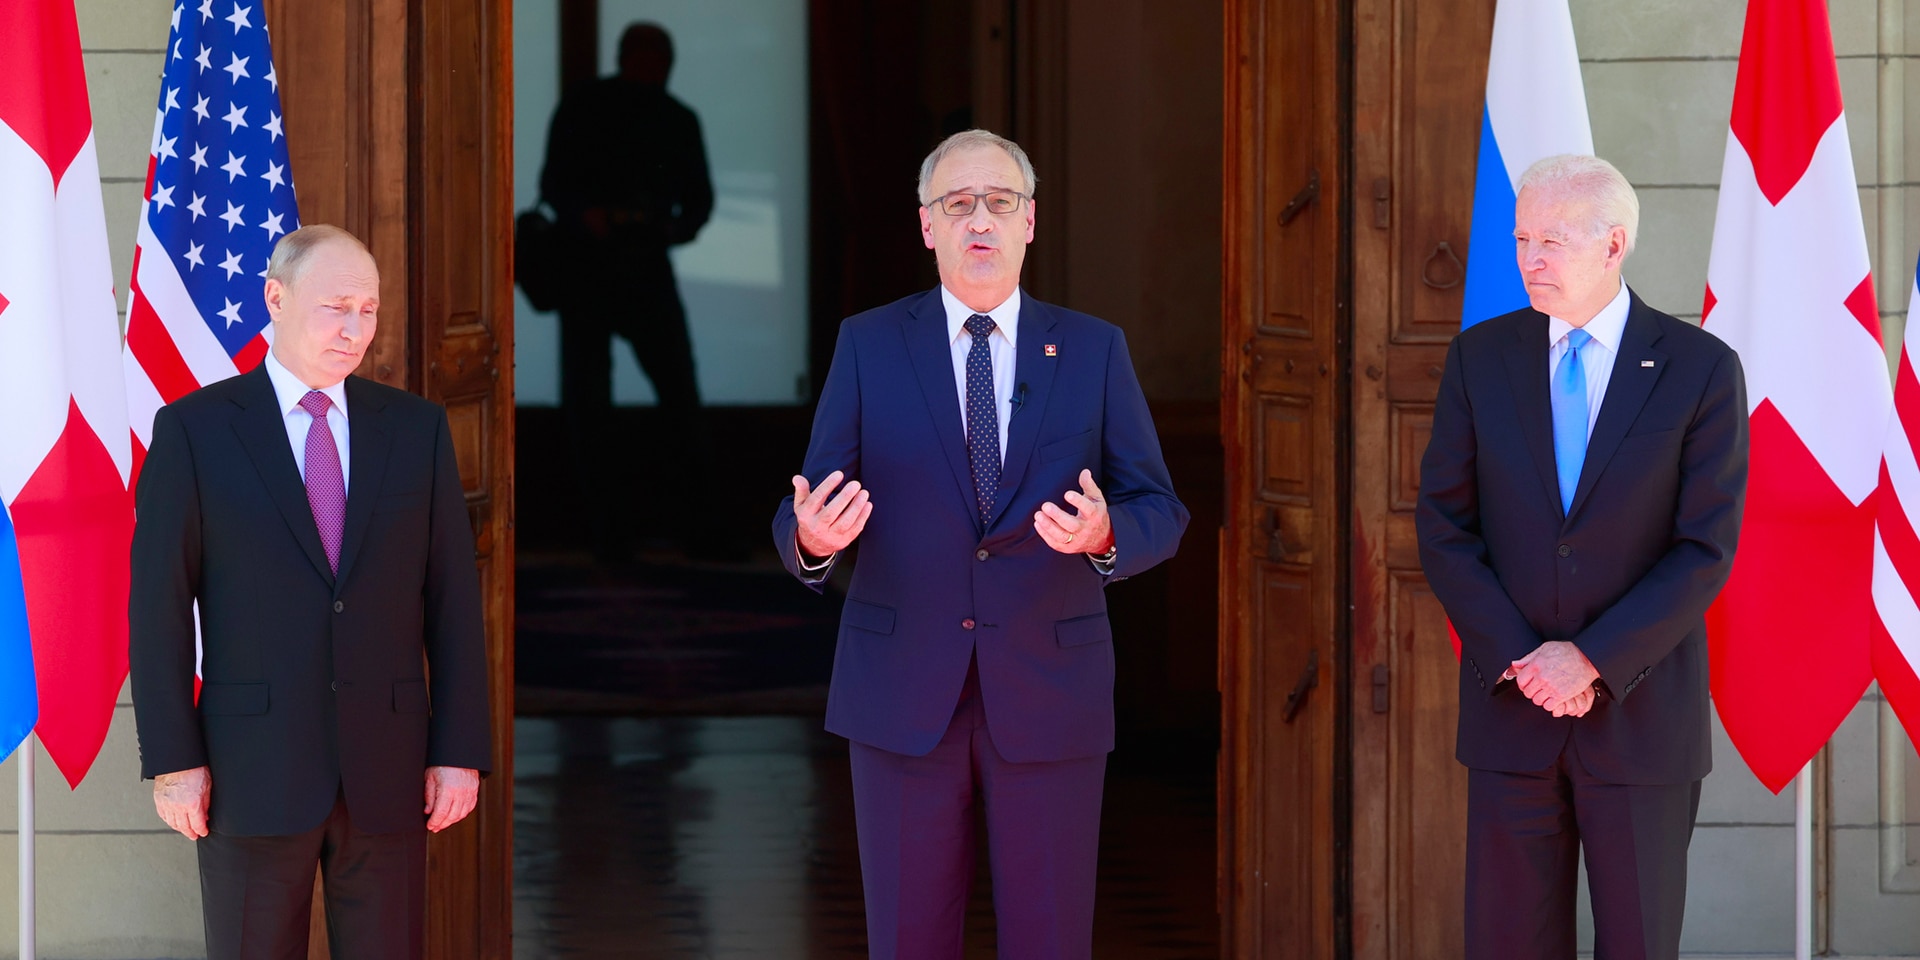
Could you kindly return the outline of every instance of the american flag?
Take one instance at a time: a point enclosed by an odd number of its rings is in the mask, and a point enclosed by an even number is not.
[[[1874,677],[1911,738],[1920,743],[1920,533],[1916,533],[1915,519],[1920,517],[1920,378],[1915,375],[1914,348],[1920,345],[1920,269],[1917,265],[1894,389],[1895,411],[1889,425],[1881,469],[1876,524],[1873,588],[1875,607],[1872,658]]]
[[[250,370],[264,358],[271,338],[263,295],[263,276],[276,239],[298,228],[299,221],[263,2],[182,1],[173,10],[131,282],[124,360],[135,451],[135,478],[150,440],[156,410],[200,386]]]

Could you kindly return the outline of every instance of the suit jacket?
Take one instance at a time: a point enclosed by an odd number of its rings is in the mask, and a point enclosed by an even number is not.
[[[131,671],[143,777],[207,765],[211,767],[211,828],[233,835],[289,835],[319,826],[342,791],[357,829],[380,833],[424,830],[423,770],[433,764],[489,770],[491,757],[486,657],[474,545],[445,411],[425,399],[357,377],[346,379],[351,474],[338,577],[331,573],[265,365],[247,374],[206,386],[159,410],[138,485],[129,606]],[[194,702],[195,601],[202,631],[204,686]]]
[[[1174,495],[1151,419],[1120,330],[1096,318],[1039,302],[1023,292],[1015,360],[1018,406],[1011,414],[996,512],[982,523],[975,501],[943,303],[937,289],[844,320],[817,410],[803,472],[814,485],[837,468],[873,492],[875,508],[855,547],[859,554],[843,612],[829,697],[827,729],[855,741],[904,755],[924,756],[942,739],[973,657],[994,743],[1006,760],[1028,762],[1101,755],[1113,749],[1113,651],[1103,589],[1109,580],[1139,573],[1173,555],[1189,514]],[[1107,500],[1118,553],[1112,577],[1097,572],[1085,556],[1056,553],[1033,529],[1035,511],[1077,489],[1079,471],[1090,468]],[[805,582],[815,577],[799,569],[792,497],[786,498],[773,519],[774,540],[790,569]]]
[[[1713,335],[1648,307],[1635,294],[1570,511],[1561,510],[1553,448],[1546,315],[1527,308],[1463,330],[1449,348],[1422,471],[1416,519],[1423,568],[1462,642],[1457,758],[1469,767],[1518,773],[1551,765],[1572,736],[1590,773],[1605,781],[1635,784],[1683,783],[1704,777],[1710,770],[1708,666],[1704,613],[1728,577],[1739,531],[1747,476],[1748,424],[1743,375],[1737,353]],[[1553,718],[1499,676],[1545,640],[1574,642],[1600,673],[1598,702],[1584,718]]]

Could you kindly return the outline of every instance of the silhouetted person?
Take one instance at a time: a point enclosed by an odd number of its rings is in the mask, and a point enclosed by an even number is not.
[[[669,247],[692,241],[711,215],[714,195],[697,115],[665,90],[674,57],[671,37],[657,24],[635,23],[621,35],[619,72],[564,98],[552,120],[540,188],[568,241],[570,281],[561,303],[561,395],[576,486],[597,505],[596,549],[603,557],[625,554],[626,519],[608,483],[609,453],[629,447],[611,435],[611,334],[625,338],[654,388],[666,430],[661,441],[683,452],[704,450],[698,423],[700,399],[685,314],[668,254]]]

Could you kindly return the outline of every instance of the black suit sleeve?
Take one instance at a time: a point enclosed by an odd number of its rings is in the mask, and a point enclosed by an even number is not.
[[[675,158],[682,166],[677,179],[683,188],[669,228],[668,243],[677,245],[691,242],[710,218],[715,200],[703,135],[697,116],[688,111],[686,118],[685,141]]]
[[[1448,350],[1433,418],[1430,440],[1422,460],[1420,486],[1415,515],[1422,568],[1461,642],[1463,653],[1482,666],[1489,697],[1501,688],[1494,680],[1510,664],[1538,648],[1542,640],[1513,602],[1489,564],[1487,547],[1481,533],[1477,462],[1477,439],[1470,402],[1466,391],[1460,345],[1457,338]]]
[[[1189,512],[1175,495],[1150,412],[1131,360],[1123,333],[1115,333],[1110,351],[1103,418],[1102,477],[1097,479],[1106,498],[1117,555],[1110,581],[1138,574],[1172,557],[1189,521]]]
[[[1742,517],[1748,470],[1748,413],[1742,369],[1737,354],[1727,349],[1717,363],[1683,441],[1679,495],[1675,512],[1673,542],[1665,554],[1628,592],[1573,640],[1593,664],[1616,700],[1626,697],[1628,685],[1640,672],[1662,660],[1687,635],[1698,627],[1707,609],[1729,578]]]
[[[136,491],[137,521],[130,550],[129,661],[143,779],[208,765],[198,710],[195,703],[196,631],[193,605],[198,594],[201,565],[201,521],[198,489],[189,438],[172,406],[157,411],[152,440]]]
[[[445,410],[439,410],[431,501],[430,538],[424,591],[425,609],[425,643],[430,675],[432,712],[429,724],[427,764],[490,771],[492,758],[487,658],[475,546]]]

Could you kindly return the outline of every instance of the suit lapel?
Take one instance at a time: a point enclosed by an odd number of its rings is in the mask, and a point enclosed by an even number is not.
[[[1660,336],[1658,327],[1637,295],[1631,295],[1631,306],[1597,421],[1591,434],[1569,517],[1578,513],[1604,469],[1640,413],[1667,364],[1667,355],[1651,348]]]
[[[994,516],[988,523],[989,530],[1006,515],[1006,509],[1023,481],[1036,444],[1050,394],[1051,384],[1060,360],[1045,356],[1045,346],[1050,343],[1059,348],[1062,340],[1050,332],[1058,321],[1052,310],[1022,290],[1015,367],[1015,396],[1025,390],[1022,403],[1008,413],[1008,442]]]
[[[979,520],[955,381],[950,341],[947,337],[947,322],[938,289],[917,300],[902,323],[902,333],[934,425],[937,442],[950,466],[961,501],[979,529]]]
[[[391,437],[385,423],[385,406],[360,378],[351,375],[345,382],[349,423],[349,444],[351,453],[349,487],[337,586],[346,583],[354,560],[365,541],[374,504],[379,495],[390,452]]]
[[[1531,310],[1518,324],[1515,338],[1508,344],[1505,354],[1515,413],[1520,422],[1523,438],[1548,498],[1555,506],[1561,502],[1552,439],[1551,400],[1547,379],[1547,317]]]
[[[248,384],[236,401],[243,409],[233,425],[237,434],[294,537],[321,576],[331,582],[334,576],[329,566],[300,474],[292,452],[283,414],[264,363],[247,374]]]

